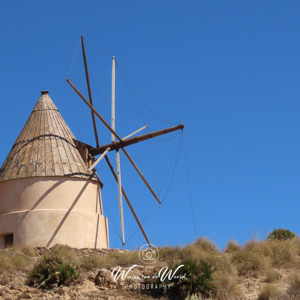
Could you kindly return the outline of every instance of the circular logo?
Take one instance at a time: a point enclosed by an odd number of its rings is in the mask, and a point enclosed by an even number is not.
[[[159,256],[159,252],[157,247],[151,244],[146,244],[142,246],[139,251],[139,256],[141,261],[146,264],[151,264],[155,263],[158,260]]]

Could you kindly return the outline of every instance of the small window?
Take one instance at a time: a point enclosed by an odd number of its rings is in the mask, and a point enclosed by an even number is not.
[[[8,234],[4,236],[4,247],[7,248],[13,247],[13,234]]]

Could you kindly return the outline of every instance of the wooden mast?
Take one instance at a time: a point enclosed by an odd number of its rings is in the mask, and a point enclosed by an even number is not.
[[[89,76],[88,68],[87,64],[86,55],[85,51],[84,40],[83,36],[81,36],[81,40],[83,57],[85,70],[87,84],[89,97],[90,103],[93,107],[93,103],[91,90]],[[94,133],[97,147],[99,147],[98,133],[97,130],[96,124],[95,115],[93,111],[91,111],[93,124],[94,129]]]
[[[122,241],[123,247],[125,244],[124,223],[123,207],[122,194],[121,176],[120,157],[119,149],[116,149],[116,153],[117,173],[118,193],[119,201],[120,223],[121,225],[121,231]],[[115,132],[115,57],[113,57],[112,60],[112,88],[111,92],[112,106],[111,127]],[[115,136],[112,132],[111,139],[112,143],[116,142],[115,141]]]

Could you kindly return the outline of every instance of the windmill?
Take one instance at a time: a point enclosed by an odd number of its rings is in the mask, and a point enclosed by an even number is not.
[[[82,142],[75,140],[74,141],[78,148],[84,149],[84,153],[88,155],[94,162],[90,167],[89,171],[94,170],[98,163],[104,158],[118,185],[118,193],[120,217],[122,244],[125,245],[124,221],[123,210],[123,197],[124,197],[148,245],[151,245],[150,241],[132,205],[122,185],[121,178],[120,150],[123,152],[133,167],[149,190],[158,203],[161,204],[160,200],[128,152],[125,148],[128,146],[178,130],[183,130],[184,125],[180,124],[176,126],[134,137],[131,137],[147,127],[145,126],[122,138],[115,132],[115,57],[112,57],[112,79],[111,102],[111,124],[109,125],[94,107],[89,75],[84,40],[83,36],[81,36],[81,40],[82,50],[85,72],[89,101],[86,99],[69,78],[66,79],[69,84],[77,94],[91,110],[91,114],[93,125],[96,147],[93,147]],[[99,119],[111,133],[111,143],[100,146],[95,116]],[[116,155],[117,172],[114,168],[106,153],[115,151]],[[100,156],[96,161],[95,158],[98,154]]]

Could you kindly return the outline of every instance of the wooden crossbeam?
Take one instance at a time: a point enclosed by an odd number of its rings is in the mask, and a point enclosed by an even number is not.
[[[110,148],[109,152],[110,151],[114,150],[138,143],[142,141],[163,135],[174,131],[179,130],[184,128],[184,125],[180,124],[180,125],[169,128],[154,132],[135,137],[115,142],[96,148],[90,150],[90,154],[93,155],[98,155],[102,153],[108,148]]]

